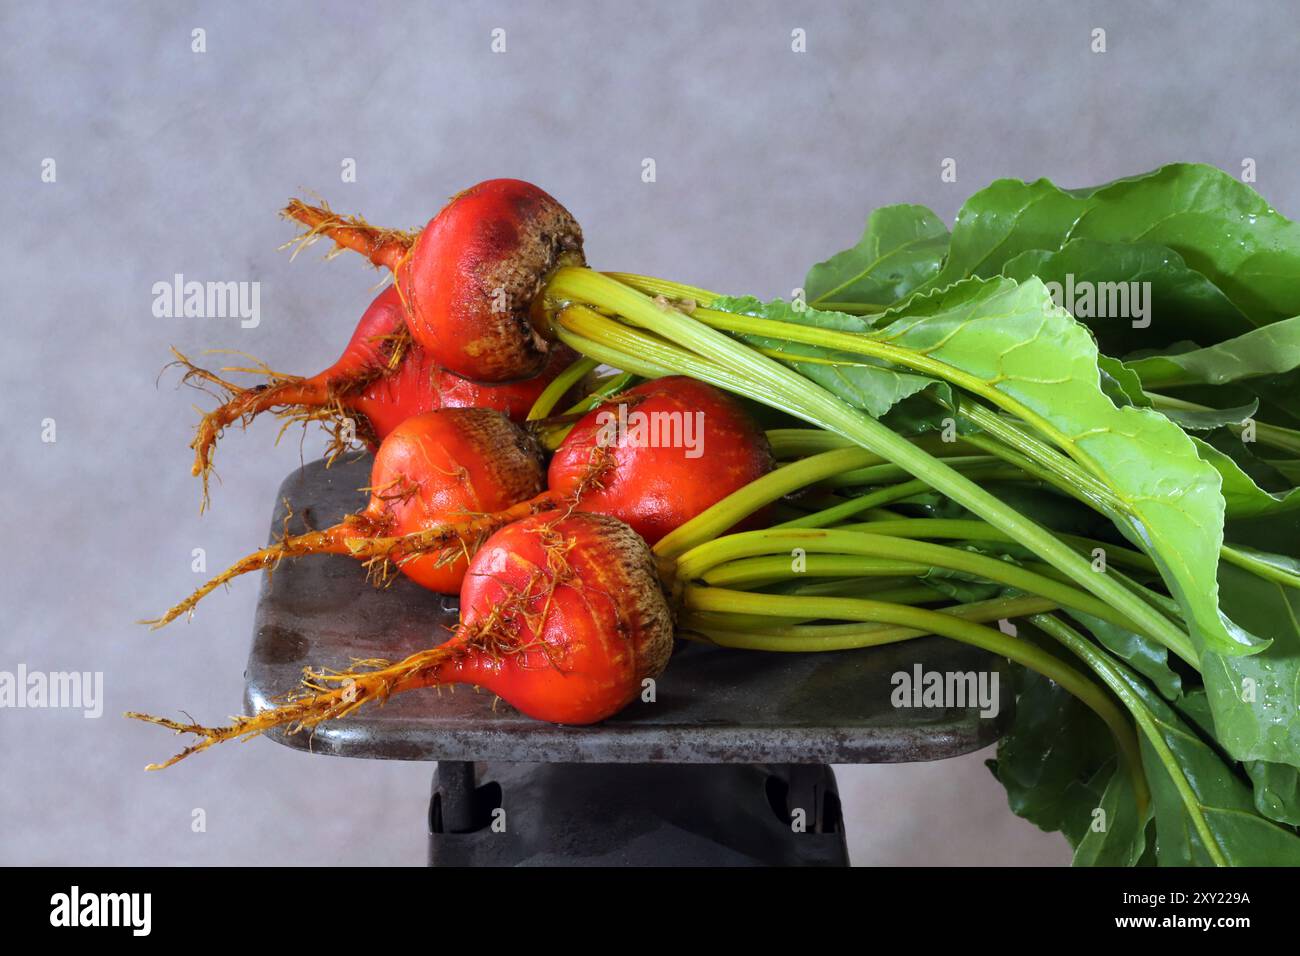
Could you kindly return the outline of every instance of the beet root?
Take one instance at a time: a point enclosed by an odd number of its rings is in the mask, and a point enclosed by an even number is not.
[[[238,717],[227,727],[210,727],[132,712],[126,715],[200,738],[171,759],[148,769],[160,769],[223,741],[252,737],[281,726],[295,733],[347,715],[364,705],[413,689],[461,683],[484,687],[534,719],[584,725],[608,718],[630,703],[666,667],[673,644],[672,614],[657,579],[649,546],[627,526],[609,516],[574,513],[536,516],[510,525],[491,537],[472,562],[462,590],[462,621],[448,640],[395,663],[365,660],[344,671],[306,670],[300,694],[258,714]]]
[[[319,422],[331,433],[328,455],[330,460],[359,440],[373,449],[402,422],[416,415],[443,408],[481,407],[497,410],[513,420],[522,422],[541,393],[577,356],[563,345],[552,349],[543,372],[529,379],[500,383],[472,382],[435,365],[426,351],[413,342],[405,324],[405,311],[394,287],[389,287],[370,304],[338,361],[320,373],[306,378],[276,373],[262,367],[236,370],[266,373],[269,383],[245,389],[195,365],[177,352],[178,362],[187,368],[185,380],[214,386],[222,392],[223,403],[203,416],[191,446],[195,452],[192,474],[203,477],[205,506],[216,444],[225,428],[237,422],[246,426],[259,414],[270,411],[289,423]]]
[[[200,600],[218,587],[248,572],[274,568],[284,558],[320,554],[343,554],[365,561],[377,580],[386,582],[393,567],[427,588],[451,595],[459,592],[471,549],[467,544],[434,552],[412,551],[401,546],[407,537],[431,525],[469,528],[467,540],[477,544],[491,532],[486,525],[475,533],[474,522],[539,494],[544,478],[540,448],[532,437],[495,410],[477,408],[436,410],[408,419],[391,432],[378,449],[371,473],[370,499],[366,508],[330,528],[284,537],[278,542],[249,554],[155,620],[142,622],[158,628],[193,610]],[[379,536],[396,536],[397,544],[379,550],[370,544]]]
[[[356,217],[341,217],[328,208],[291,200],[283,214],[308,227],[298,242],[308,243],[324,236],[334,240],[338,249],[351,249],[394,273],[413,338],[438,365],[465,378],[486,382],[501,382],[534,376],[546,366],[549,354],[554,348],[538,305],[539,294],[552,272],[564,266],[584,265],[581,228],[571,214],[551,196],[530,183],[508,179],[487,180],[456,195],[418,235],[373,227]]]

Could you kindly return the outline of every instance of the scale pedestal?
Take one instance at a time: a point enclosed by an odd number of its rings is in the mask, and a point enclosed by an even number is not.
[[[920,665],[927,671],[979,671],[1006,667],[982,651],[934,637],[864,650],[807,654],[779,654],[737,651],[680,642],[651,702],[638,701],[599,726],[573,727],[534,722],[488,694],[464,688],[410,692],[300,734],[267,734],[287,746],[333,756],[438,761],[430,807],[429,854],[431,864],[847,865],[848,860],[832,763],[880,763],[943,759],[994,743],[1011,717],[1010,680],[1004,678],[998,718],[981,718],[976,708],[899,709],[890,705],[891,675]],[[456,622],[455,603],[400,578],[383,591],[368,584],[359,563],[343,556],[316,556],[286,561],[262,582],[246,679],[245,706],[258,709],[297,688],[304,666],[345,669],[355,658],[397,660],[445,639]],[[290,534],[328,526],[365,505],[371,458],[363,456],[326,467],[318,461],[291,473],[280,489],[271,529],[278,535],[291,506]]]

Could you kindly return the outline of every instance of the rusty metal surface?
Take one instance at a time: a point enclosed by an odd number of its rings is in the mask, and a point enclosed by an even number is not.
[[[872,649],[814,654],[773,654],[725,650],[680,642],[652,703],[636,702],[612,719],[593,727],[567,727],[533,721],[488,694],[465,687],[412,691],[306,733],[270,735],[282,743],[316,753],[385,759],[531,762],[686,763],[876,763],[940,759],[975,750],[995,741],[1011,712],[1010,683],[1003,675],[1000,716],[982,719],[975,709],[897,709],[890,704],[891,675],[919,664],[929,671],[973,671],[1001,667],[983,652],[934,637]],[[445,638],[456,619],[455,604],[401,579],[382,591],[368,584],[361,564],[343,556],[315,556],[286,562],[263,579],[246,677],[246,706],[257,708],[295,688],[304,666],[344,667],[354,658],[398,659]],[[363,505],[371,458],[367,456],[326,468],[318,461],[292,473],[281,487],[272,524],[273,534],[282,528],[286,499],[293,508],[292,532],[324,527]]]

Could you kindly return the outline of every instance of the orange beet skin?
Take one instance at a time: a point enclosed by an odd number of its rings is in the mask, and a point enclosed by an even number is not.
[[[529,183],[507,178],[483,182],[459,194],[429,222],[395,271],[405,299],[411,333],[437,364],[463,377],[486,382],[500,382],[536,375],[545,367],[553,345],[532,323],[534,302],[550,273],[562,265],[584,265],[581,231],[575,219],[553,197]]]
[[[576,489],[588,473],[595,449],[607,441],[611,460],[598,485],[584,491],[579,506],[584,510],[610,514],[627,523],[651,545],[719,501],[770,471],[773,466],[772,451],[763,431],[736,399],[709,384],[685,377],[666,377],[639,385],[581,419],[556,452],[549,467],[548,488],[561,496]],[[647,430],[639,437],[634,430],[637,421],[644,422]],[[648,444],[638,438],[669,440]],[[625,419],[629,428],[619,430]]]
[[[472,560],[461,591],[462,628],[458,637],[481,649],[453,659],[439,669],[438,679],[476,683],[486,688],[532,718],[560,723],[589,725],[617,713],[641,693],[644,679],[657,677],[665,667],[672,647],[672,620],[646,543],[623,523],[607,516],[577,512],[567,515],[538,515],[510,524],[492,536]]]

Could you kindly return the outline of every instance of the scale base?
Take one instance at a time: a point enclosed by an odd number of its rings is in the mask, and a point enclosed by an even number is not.
[[[849,863],[836,781],[829,765],[669,764],[524,764],[441,762],[435,770],[429,820],[429,862],[430,866],[845,866]]]

